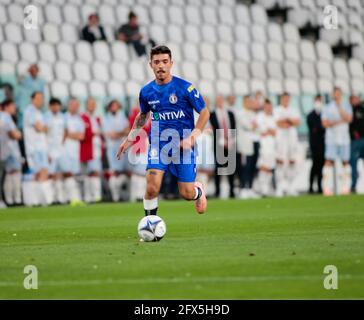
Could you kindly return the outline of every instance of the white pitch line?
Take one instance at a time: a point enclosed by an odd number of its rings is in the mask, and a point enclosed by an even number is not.
[[[299,275],[295,276],[248,276],[226,277],[200,277],[196,278],[192,277],[167,278],[127,279],[109,279],[101,280],[61,281],[56,280],[44,281],[39,281],[39,286],[45,287],[50,286],[84,286],[82,285],[90,286],[94,285],[117,284],[165,284],[188,283],[205,283],[228,282],[255,282],[274,281],[297,280],[305,280],[310,281],[319,280],[323,280],[325,276]],[[339,280],[358,280],[364,279],[364,275],[354,275],[346,274],[338,275]],[[0,281],[0,287],[13,287],[22,286],[23,282],[7,281]]]

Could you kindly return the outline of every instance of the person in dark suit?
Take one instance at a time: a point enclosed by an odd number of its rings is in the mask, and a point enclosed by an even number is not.
[[[224,156],[227,156],[229,150],[232,146],[233,141],[229,134],[228,129],[236,129],[236,123],[235,118],[233,112],[225,109],[224,106],[225,101],[223,96],[219,95],[216,98],[216,109],[211,113],[210,118],[210,122],[213,129],[214,141],[215,167],[215,196],[218,197],[220,196],[220,181],[221,183],[220,175],[218,175],[218,168],[226,167],[228,163],[224,164],[218,164],[216,154],[224,154]],[[228,176],[230,191],[230,196],[231,198],[235,197],[234,190],[234,173]],[[217,133],[216,129],[223,129],[223,139],[218,140]]]
[[[309,142],[312,159],[312,165],[310,173],[309,189],[309,193],[314,193],[314,180],[317,179],[318,193],[322,193],[322,172],[325,160],[324,154],[325,146],[325,130],[322,124],[321,117],[322,103],[322,99],[320,95],[317,95],[314,100],[314,108],[307,116],[307,121],[309,132]]]
[[[94,42],[99,40],[106,41],[107,39],[105,34],[104,29],[100,24],[99,26],[99,18],[97,14],[93,12],[88,18],[88,23],[82,30],[82,39],[87,41],[92,44]]]

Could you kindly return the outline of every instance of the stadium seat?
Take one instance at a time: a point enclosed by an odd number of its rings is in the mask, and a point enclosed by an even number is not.
[[[187,42],[182,46],[183,50],[183,54],[185,59],[192,62],[196,63],[199,62],[200,59],[199,54],[198,47],[196,44],[189,42]]]
[[[362,45],[364,43],[363,34],[361,30],[358,30],[351,28],[348,35],[349,39],[348,39],[350,44],[355,45]]]
[[[8,22],[8,18],[6,8],[6,6],[0,6],[0,25],[4,25]]]
[[[207,97],[215,95],[215,91],[212,82],[213,81],[205,80],[204,79],[199,82],[198,87],[199,93],[200,91],[203,96]]]
[[[267,46],[267,50],[269,58],[269,59],[274,61],[283,62],[284,58],[283,57],[282,47],[279,43],[275,42],[268,42]]]
[[[96,61],[91,66],[93,78],[94,79],[105,83],[109,81],[110,79],[109,71],[108,70],[106,62]]]
[[[260,61],[265,62],[267,61],[267,57],[265,47],[265,45],[261,43],[259,43],[253,42],[251,46],[251,55],[254,59]]]
[[[324,78],[319,78],[318,81],[318,89],[320,93],[329,94],[331,94],[333,89],[333,85],[331,81]]]
[[[164,44],[167,40],[165,32],[165,28],[162,25],[154,24],[149,27],[149,34],[152,39],[158,44]]]
[[[128,19],[128,15],[130,11],[130,9],[128,6],[121,4],[116,7],[116,20],[118,23],[119,24],[115,27],[119,28],[122,24],[127,23]]]
[[[76,50],[75,50],[78,60],[88,63],[90,63],[93,61],[92,48],[89,42],[83,40],[76,43]]]
[[[111,6],[106,4],[102,4],[98,9],[98,13],[101,25],[105,26],[107,25],[116,26],[116,21],[114,12],[114,8]],[[139,13],[140,21],[143,22],[144,16],[142,17],[140,16],[140,12],[137,13]],[[137,12],[138,5],[137,7],[136,5],[135,10]]]
[[[249,10],[247,6],[242,4],[238,3],[235,8],[235,12],[236,22],[243,25],[250,26],[251,22]]]
[[[312,79],[303,78],[302,80],[301,78],[301,89],[302,93],[306,94],[310,94],[312,95],[317,94],[317,90],[315,81],[312,81]]]
[[[68,42],[74,44],[80,40],[80,36],[78,31],[76,27],[74,25],[70,24],[62,24],[61,26],[61,30],[62,40],[66,42]]]
[[[233,73],[231,68],[231,64],[225,61],[218,61],[216,66],[217,72],[219,79],[221,79],[226,80],[231,82],[233,79]]]
[[[204,42],[202,42],[200,46],[201,56],[202,59],[207,61],[214,62],[216,59],[215,47],[210,43]]]
[[[333,75],[331,66],[329,62],[321,60],[319,60],[316,65],[317,71],[318,76],[329,80],[333,80]]]
[[[51,91],[50,89],[52,96],[53,96],[63,100],[68,97],[69,97],[69,91],[67,86],[64,82],[60,81],[53,81],[50,85]]]
[[[35,63],[38,61],[38,57],[36,48],[34,44],[26,42],[24,42],[19,45],[19,49],[20,57],[21,59],[30,63]]]
[[[305,60],[300,63],[301,72],[302,76],[308,79],[316,79],[316,69],[315,64],[314,62],[306,61]]]
[[[114,42],[116,39],[116,35],[114,27],[110,25],[105,25],[107,26],[104,26],[105,35],[107,43],[108,42]]]
[[[252,63],[250,65],[251,74],[253,78],[265,80],[267,77],[266,71],[265,68],[265,64],[260,61],[252,61]]]
[[[74,73],[75,79],[80,80],[78,81],[88,82],[92,80],[92,77],[90,69],[90,65],[82,61],[76,61],[73,66]]]
[[[4,26],[4,31],[6,40],[14,43],[19,44],[23,42],[22,28],[21,26],[14,23],[9,23]]]
[[[96,7],[91,5],[85,4],[84,4],[80,6],[81,19],[81,23],[82,25],[86,25],[87,24],[89,15],[97,12],[97,11]]]
[[[19,56],[17,47],[14,43],[8,42],[2,42],[1,45],[1,57],[0,61],[2,60],[10,62],[15,63],[19,61]]]
[[[297,63],[300,61],[300,57],[297,45],[296,43],[287,42],[285,43],[284,44],[284,52],[287,59]]]
[[[166,11],[164,7],[157,5],[150,7],[151,22],[154,24],[157,24],[165,26],[167,23],[168,22],[167,17]]]
[[[251,60],[251,57],[250,52],[248,46],[248,44],[242,43],[235,43],[234,46],[234,51],[235,57],[236,59],[241,61],[248,62],[248,64]]]
[[[311,11],[317,10],[316,9],[316,7],[315,0],[301,0],[301,6],[310,10]]]
[[[249,89],[247,81],[245,81],[241,79],[235,79],[233,82],[233,93],[238,96],[243,96],[249,93]]]
[[[56,5],[52,4],[49,4],[44,7],[44,10],[46,21],[57,25],[61,25],[63,21],[60,7]]]
[[[197,82],[199,79],[199,78],[195,63],[185,61],[183,62],[182,63],[182,73],[185,78],[188,79],[193,82]]]
[[[63,42],[62,42],[58,44],[56,48],[57,50],[57,55],[59,59],[59,60],[64,61],[70,63],[74,62],[75,58],[73,47],[71,44]]]
[[[271,9],[276,5],[278,4],[279,0],[257,0],[256,3],[262,6],[266,9]]]
[[[294,25],[289,23],[285,23],[283,26],[283,33],[286,40],[293,43],[299,43],[300,39],[300,34],[299,36],[298,28]]]
[[[302,28],[309,22],[310,18],[310,11],[302,8],[297,8],[295,9],[289,10],[288,13],[287,21],[292,24],[296,26],[298,28]]]
[[[9,82],[13,85],[15,86],[17,82],[15,75],[16,73],[14,64],[11,62],[3,60],[0,60],[0,68],[1,80],[4,82]]]
[[[142,64],[138,61],[131,61],[128,67],[129,74],[131,79],[136,81],[140,83],[142,83],[146,80],[145,79],[144,65]]]
[[[172,53],[172,59],[174,62],[174,63],[182,61],[182,55],[181,51],[180,46],[178,43],[170,42],[166,44],[170,49]]]
[[[226,25],[220,25],[218,26],[217,27],[217,31],[220,42],[221,41],[229,43],[233,43],[234,39],[234,36],[231,27]]]
[[[44,26],[43,31],[44,40],[50,43],[55,44],[59,43],[61,40],[61,39],[58,26],[57,26],[54,24],[50,23],[46,23]]]
[[[333,61],[333,55],[332,50],[329,45],[325,42],[319,40],[319,41],[316,42],[316,47],[317,55],[318,59],[325,60],[331,62]],[[355,52],[355,47],[354,50]]]
[[[111,59],[111,56],[109,46],[106,42],[102,41],[97,41],[93,43],[93,46],[94,56],[97,61],[105,62],[106,63],[110,63]]]
[[[203,41],[209,42],[215,44],[217,41],[217,35],[214,27],[210,25],[206,25],[204,24],[201,29],[202,35],[202,36]]]
[[[122,84],[116,81],[110,81],[106,83],[107,89],[107,93],[113,98],[119,98],[124,97],[125,93],[124,88]]]
[[[52,67],[48,62],[41,61],[38,63],[39,69],[39,73],[42,78],[48,83],[51,83],[53,80],[54,82],[54,75]]]
[[[21,60],[19,60],[16,64],[16,71],[17,75],[24,76],[26,76],[28,72],[29,67],[29,63],[25,61]]]
[[[216,89],[218,93],[224,95],[228,95],[232,94],[232,89],[229,81],[223,80],[217,80],[216,85]]]
[[[264,81],[260,79],[256,79],[252,78],[250,82],[250,92],[254,92],[259,91],[263,92],[265,95],[266,91],[266,86]]]
[[[219,2],[215,0],[203,0],[205,5],[212,6],[216,7],[217,6],[219,5]],[[183,1],[185,0],[181,0],[179,1]]]
[[[234,28],[235,39],[239,42],[250,43],[251,41],[251,39],[248,27],[243,25],[236,25]]]
[[[64,22],[67,23],[71,24],[75,26],[80,26],[81,24],[80,14],[79,11],[79,7],[74,5],[70,3],[68,3],[63,6],[62,5],[63,11]]]
[[[353,49],[353,53],[352,51],[353,58],[355,58],[359,60],[364,63],[364,45],[359,45],[361,46],[355,46]]]
[[[253,41],[262,43],[266,43],[267,41],[267,37],[265,27],[261,25],[254,24],[251,28],[251,32]]]
[[[168,29],[170,25],[172,23],[179,26],[184,26],[185,23],[184,14],[182,7],[178,6],[172,5],[168,7],[168,13],[170,24],[169,22]]]
[[[232,8],[230,6],[226,6],[222,5],[221,7],[220,5],[218,12],[220,24],[224,24],[226,25],[233,26],[235,23],[235,19]]]
[[[230,45],[225,43],[218,43],[217,46],[217,52],[219,59],[229,61],[227,62],[232,62],[233,60],[233,54]]]
[[[234,61],[233,68],[235,75],[237,79],[250,80],[250,74],[249,70],[248,63],[239,61]]]
[[[54,45],[46,42],[41,42],[38,47],[39,55],[40,59],[44,61],[51,63],[49,64],[54,64],[57,60],[57,58]],[[61,60],[61,56],[57,56],[60,58]]]
[[[128,81],[126,84],[126,94],[129,96],[134,97],[138,97],[139,95],[140,88],[140,84],[138,82],[132,81]]]
[[[351,78],[351,88],[352,92],[358,94],[362,94],[364,91],[364,80],[362,79],[357,78],[353,78],[352,80]]]
[[[302,40],[300,43],[300,47],[301,57],[305,60],[314,62],[317,60],[316,55],[314,44],[312,41],[306,40]]]
[[[81,81],[72,81],[69,88],[71,96],[75,97],[79,99],[84,100],[89,96],[89,92],[86,83]]]
[[[265,10],[261,5],[257,4],[252,4],[254,5],[251,5],[250,9],[252,20],[254,23],[264,25],[262,26],[266,26],[268,24],[268,20],[267,13]]]
[[[171,2],[174,6],[175,5],[183,7],[185,4],[185,0],[171,0]],[[148,1],[150,0],[146,0]]]
[[[186,5],[184,11],[185,11],[186,21],[187,25],[199,25],[202,20],[201,17],[199,9],[195,4],[197,2],[194,2],[194,5]]]
[[[276,61],[268,61],[267,66],[268,76],[271,78],[280,79],[278,80],[283,80],[283,75],[281,65],[281,63]]]
[[[64,82],[67,83],[71,82],[73,79],[73,77],[70,65],[68,63],[61,61],[57,61],[55,64],[55,75],[56,79]],[[75,75],[77,76],[77,72]]]
[[[348,61],[348,65],[351,77],[356,78],[364,79],[364,74],[363,63],[359,60],[352,58]]]
[[[267,27],[267,32],[269,40],[272,41],[276,42],[280,44],[283,43],[283,33],[281,25],[277,24],[279,23],[274,23],[270,22]]]
[[[23,25],[24,17],[23,7],[21,5],[14,3],[12,4],[11,4],[7,7],[8,11],[8,14],[9,22],[18,24]]]
[[[125,64],[118,61],[113,61],[110,66],[110,73],[113,80],[123,83],[128,81],[128,77],[129,79]]]
[[[231,7],[235,6],[236,2],[235,0],[220,0],[221,5],[225,6],[229,6]]]
[[[125,43],[118,41],[111,43],[111,45],[112,57],[117,61],[121,61],[125,62],[129,61],[129,57],[127,45]]]
[[[335,78],[334,82],[334,86],[339,87],[345,95],[351,94],[350,93],[350,89],[349,82],[347,79],[339,78]]]
[[[300,78],[300,74],[299,70],[298,65],[296,62],[290,61],[284,61],[283,63],[283,67],[284,73],[286,78],[289,78],[297,80]]]
[[[349,79],[349,73],[348,66],[346,60],[345,60],[341,58],[335,58],[333,64],[334,73],[336,78],[340,78],[345,80],[348,81]]]
[[[187,25],[185,28],[185,37],[186,41],[192,42],[198,44],[201,42],[200,32],[198,27],[194,25]],[[215,36],[216,38],[216,35]]]
[[[299,80],[286,78],[285,80],[284,78],[284,91],[288,92],[293,95],[299,95],[301,90],[300,89]]]
[[[216,10],[216,8],[212,6],[207,6],[207,5],[202,7],[202,13],[203,21],[205,24],[209,24],[215,26],[218,24],[218,20]]]
[[[167,29],[167,32],[168,40],[176,43],[181,44],[184,42],[184,38],[181,26],[171,24]]]
[[[4,42],[5,40],[5,38],[1,24],[0,25],[0,43]]]
[[[200,65],[199,63],[200,74],[202,79],[206,80],[215,81],[216,79],[216,75],[213,63],[212,63],[208,61],[201,61]]]
[[[328,45],[333,46],[337,45],[342,38],[342,30],[340,29],[333,30],[333,29],[328,30],[324,28],[321,28],[319,32],[319,36],[320,40],[326,42]]]
[[[276,79],[268,79],[267,82],[267,88],[269,93],[272,94],[278,95],[282,94],[283,90],[282,83],[280,80]]]
[[[349,26],[352,26],[360,30],[361,29],[363,25],[362,25],[363,23],[359,12],[353,11],[350,10],[347,15],[348,21]]]
[[[89,90],[91,95],[96,98],[104,98],[106,94],[106,91],[105,86],[103,83],[96,81],[92,81],[88,83]]]

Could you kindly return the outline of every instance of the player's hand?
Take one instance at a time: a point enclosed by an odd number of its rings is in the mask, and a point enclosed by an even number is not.
[[[126,138],[120,145],[116,156],[117,159],[120,160],[121,156],[127,151],[129,147],[133,145],[133,141],[131,141]]]
[[[182,140],[181,139],[180,146],[181,148],[185,150],[191,150],[195,143],[195,137],[192,135],[190,135],[190,136]]]

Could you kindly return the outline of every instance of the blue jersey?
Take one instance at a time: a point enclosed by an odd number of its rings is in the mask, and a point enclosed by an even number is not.
[[[189,82],[174,76],[169,83],[163,85],[159,85],[154,81],[150,82],[141,89],[139,99],[141,112],[146,113],[150,112],[152,121],[149,139],[150,143],[147,169],[157,169],[165,171],[169,171],[176,176],[180,182],[194,182],[196,174],[195,156],[193,149],[189,152],[179,153],[180,149],[180,140],[188,136],[194,128],[194,111],[199,113],[205,106],[203,98],[195,87]],[[170,144],[171,148],[164,148],[169,146]]]
[[[203,98],[195,87],[189,82],[177,77],[173,76],[172,80],[168,83],[163,85],[159,85],[153,80],[141,89],[139,98],[141,111],[143,113],[151,112],[152,126],[150,135],[161,134],[165,129],[173,129],[177,131],[181,139],[185,137],[185,132],[191,132],[194,128],[194,109],[199,113],[205,106]],[[154,130],[159,126],[159,130]]]

